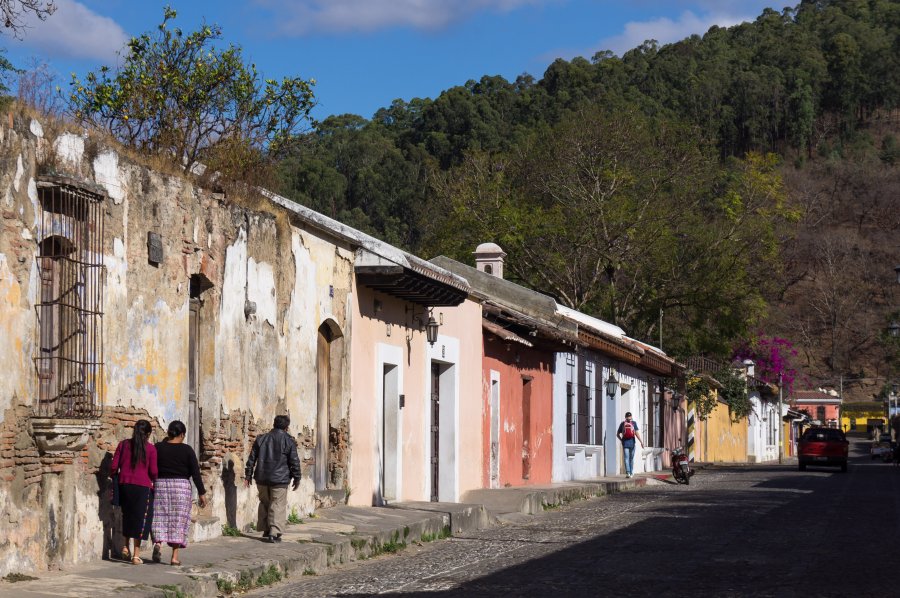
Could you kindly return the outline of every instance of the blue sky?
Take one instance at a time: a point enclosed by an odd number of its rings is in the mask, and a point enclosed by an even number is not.
[[[177,25],[191,31],[204,21],[222,26],[224,40],[243,46],[244,54],[267,77],[294,75],[316,79],[317,118],[350,112],[369,118],[378,108],[389,105],[394,98],[435,97],[443,90],[486,75],[500,75],[510,80],[526,71],[538,78],[555,58],[589,57],[599,50],[610,49],[619,54],[650,38],[666,44],[715,25],[728,26],[754,18],[767,6],[780,10],[793,3],[753,0],[220,0],[80,0],[53,0],[59,9],[45,22],[31,22],[21,41],[5,36],[0,42],[7,50],[7,57],[19,67],[35,60],[46,61],[66,85],[72,72],[82,75],[103,65],[116,65],[118,52],[129,37],[155,28],[167,3],[178,11]]]

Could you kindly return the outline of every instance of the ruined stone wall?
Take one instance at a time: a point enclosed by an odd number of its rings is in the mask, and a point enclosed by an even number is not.
[[[311,473],[314,465],[317,417],[316,356],[319,327],[326,323],[341,336],[349,334],[353,250],[302,224],[286,210],[261,199],[206,192],[180,176],[154,171],[94,138],[58,132],[24,115],[9,115],[0,128],[0,364],[0,498],[0,573],[60,567],[104,556],[116,540],[116,514],[108,505],[105,464],[119,439],[130,437],[132,424],[141,417],[151,420],[159,440],[170,421],[197,422],[200,436],[196,443],[211,504],[197,516],[194,538],[219,534],[223,523],[244,528],[256,518],[255,489],[246,490],[241,483],[247,451],[258,434],[268,430],[275,414],[288,413],[304,459],[304,479],[299,492],[289,493],[289,507],[308,514],[316,505]],[[38,194],[36,180],[50,172],[98,186],[106,192],[103,251],[105,268],[103,348],[105,355],[103,415],[91,424],[87,440],[74,451],[41,449],[33,428],[36,385],[33,357],[38,343],[35,304],[38,300],[37,237]],[[327,451],[333,479],[346,465],[349,358],[333,355],[329,434],[338,444]],[[192,293],[198,307],[197,417],[193,419],[189,397],[189,329]],[[155,233],[162,242],[163,261],[150,263],[147,233]]]
[[[30,406],[18,405],[4,412],[0,432],[0,461],[2,465],[0,481],[0,499],[4,505],[0,525],[7,528],[0,543],[0,553],[7,553],[6,565],[9,570],[32,570],[40,568],[59,568],[73,562],[95,558],[103,550],[108,551],[113,540],[113,532],[121,527],[116,514],[109,504],[109,466],[118,441],[128,436],[133,425],[138,419],[149,419],[157,430],[159,425],[145,410],[126,407],[108,407],[97,421],[97,427],[87,444],[77,451],[57,451],[41,454],[29,425],[33,414]]]

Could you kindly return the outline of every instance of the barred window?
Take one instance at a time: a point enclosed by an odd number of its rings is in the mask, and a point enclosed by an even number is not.
[[[103,264],[103,197],[65,179],[53,177],[38,181],[38,268],[40,276],[40,292],[36,309],[38,341],[34,358],[38,383],[38,403],[36,409],[38,416],[86,419],[99,417],[103,403],[103,287],[105,279],[105,268]]]

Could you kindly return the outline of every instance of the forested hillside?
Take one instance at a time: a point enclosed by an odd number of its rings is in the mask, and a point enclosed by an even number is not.
[[[758,335],[786,337],[798,348],[797,364],[812,384],[840,376],[868,379],[848,386],[861,397],[876,392],[897,371],[897,344],[883,333],[900,303],[894,268],[900,261],[900,0],[822,0],[806,1],[781,13],[767,9],[752,23],[718,29],[665,46],[649,41],[619,57],[607,52],[551,64],[540,79],[524,74],[512,82],[492,75],[447,90],[435,99],[397,100],[368,119],[354,115],[332,116],[317,125],[279,166],[280,193],[427,258],[442,253],[467,262],[476,244],[492,240],[505,248],[512,278],[557,297],[559,301],[613,322],[681,357],[696,353],[728,358],[736,345]]]

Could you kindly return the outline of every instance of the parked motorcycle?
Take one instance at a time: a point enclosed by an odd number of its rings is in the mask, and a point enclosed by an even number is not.
[[[671,450],[672,473],[675,480],[679,483],[689,484],[691,476],[695,475],[690,463],[688,456],[681,447],[677,447]]]

